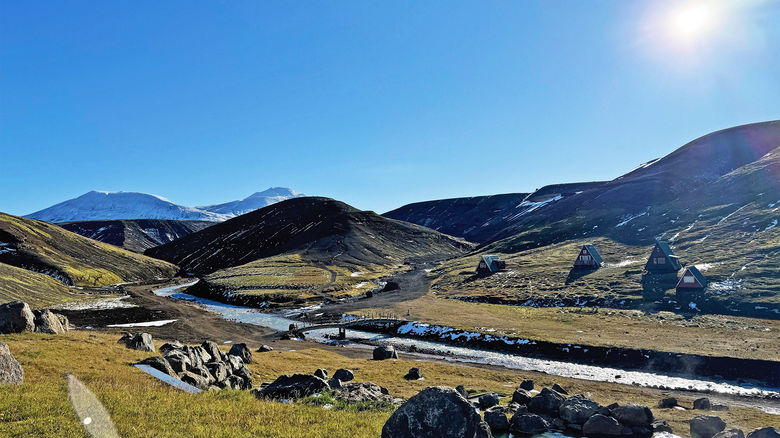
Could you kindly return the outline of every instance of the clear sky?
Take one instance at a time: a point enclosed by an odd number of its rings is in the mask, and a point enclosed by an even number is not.
[[[286,186],[310,194],[337,198],[360,208],[383,212],[406,203],[437,198],[529,191],[550,183],[611,179],[709,132],[744,123],[780,119],[780,1],[579,1],[365,1],[16,1],[0,0],[0,211],[23,215],[92,190],[152,192],[184,205],[203,205],[238,199],[271,186]]]

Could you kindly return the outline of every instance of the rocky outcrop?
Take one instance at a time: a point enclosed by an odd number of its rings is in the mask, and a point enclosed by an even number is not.
[[[690,433],[692,438],[711,438],[718,433],[724,430],[726,425],[724,421],[720,418],[715,416],[696,416],[690,422]]]
[[[575,395],[564,400],[559,409],[560,417],[563,420],[567,423],[572,424],[582,425],[591,417],[597,413],[601,407],[599,404],[589,399],[582,395]]]
[[[338,389],[334,388],[334,398],[350,403],[374,401],[379,401],[392,402],[392,398],[387,389],[371,382],[352,382],[343,384]]]
[[[487,438],[492,436],[489,430],[489,426],[484,422],[471,404],[454,389],[449,387],[429,387],[409,399],[392,414],[383,427],[381,437],[386,438],[448,437],[469,438]]]
[[[346,369],[339,369],[334,373],[333,378],[337,379],[342,382],[348,382],[353,380],[354,378],[354,374],[352,370]]]
[[[478,398],[478,404],[480,408],[484,410],[499,404],[499,396],[495,393],[488,393],[483,395]]]
[[[299,374],[293,375],[284,375],[280,376],[273,382],[253,391],[257,398],[275,399],[295,399],[304,397],[330,389],[328,383],[324,380],[313,375]]]
[[[151,334],[145,333],[138,333],[136,334],[126,334],[120,338],[119,343],[123,343],[127,348],[138,350],[140,351],[155,352],[155,348]]]
[[[506,410],[504,407],[494,406],[494,407],[487,409],[484,414],[484,420],[488,425],[493,435],[494,434],[499,434],[509,431],[510,424],[506,414]]]
[[[527,391],[530,391],[534,389],[534,381],[529,379],[527,379],[522,381],[519,387]]]
[[[532,435],[547,432],[550,428],[550,424],[545,419],[538,415],[530,413],[520,413],[513,416],[510,425],[510,432],[517,434]]]
[[[531,413],[548,415],[553,416],[557,416],[560,406],[566,398],[557,392],[547,388],[543,388],[541,392],[532,398],[528,403],[528,409]]]
[[[15,301],[0,305],[0,334],[15,333],[20,333],[26,331],[35,331],[34,315],[28,304],[20,301]]]
[[[568,395],[568,392],[562,387],[558,384],[556,383],[550,388],[553,390],[563,395]]]
[[[672,408],[678,406],[678,401],[676,398],[672,397],[668,397],[659,401],[658,406],[660,408]]]
[[[697,399],[693,401],[693,409],[702,410],[711,410],[712,406],[712,405],[709,399],[705,397]]]
[[[600,414],[595,414],[584,423],[582,430],[583,435],[587,437],[614,437],[632,434],[631,429],[620,424],[615,418]]]
[[[328,375],[327,370],[326,370],[322,368],[315,370],[316,371],[312,374],[324,380],[328,380]]]
[[[273,351],[273,348],[269,346],[264,344],[265,345],[262,345],[255,351],[261,353],[266,352]]]
[[[373,360],[397,359],[398,357],[396,350],[393,346],[379,346],[373,349]]]
[[[738,429],[727,429],[729,430],[724,430],[714,435],[713,438],[745,438],[744,432],[742,430]]]
[[[519,404],[523,405],[527,405],[528,403],[533,397],[529,390],[524,389],[521,387],[515,390],[512,397],[512,401]]]
[[[23,383],[24,373],[21,365],[11,353],[7,344],[0,342],[0,385],[19,385]]]

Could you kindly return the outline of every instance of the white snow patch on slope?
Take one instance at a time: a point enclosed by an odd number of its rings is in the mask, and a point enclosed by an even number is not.
[[[617,227],[621,227],[625,225],[635,219],[638,218],[647,214],[647,212],[643,212],[635,215],[631,215],[627,217],[624,217],[622,221],[615,226]]]
[[[177,321],[177,319],[173,319],[171,320],[164,320],[143,322],[116,324],[109,325],[106,327],[120,327],[124,328],[131,327],[158,327],[166,325]]]

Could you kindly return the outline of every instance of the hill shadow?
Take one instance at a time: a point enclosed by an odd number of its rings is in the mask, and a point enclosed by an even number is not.
[[[565,284],[568,285],[579,279],[584,277],[597,271],[597,269],[589,269],[575,268],[571,268],[569,272],[565,281]]]

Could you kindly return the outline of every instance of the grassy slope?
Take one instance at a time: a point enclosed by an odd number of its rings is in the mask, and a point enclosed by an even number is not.
[[[49,276],[0,263],[0,302],[23,300],[35,308],[43,307],[70,300],[73,296],[68,293],[70,289],[61,282]]]
[[[547,341],[585,345],[614,346],[717,356],[775,360],[780,361],[780,343],[776,342],[780,330],[780,321],[713,315],[686,317],[667,312],[647,313],[635,310],[564,308],[538,308],[466,302],[439,298],[433,293],[421,298],[396,304],[392,310],[401,315],[409,311],[412,319],[435,324],[439,324],[483,333],[500,334]],[[367,309],[353,313],[369,312],[381,309]]]
[[[70,371],[93,391],[109,411],[121,436],[247,436],[270,437],[376,437],[390,412],[364,412],[334,411],[300,405],[257,401],[248,392],[226,391],[189,395],[173,389],[127,365],[149,354],[120,347],[116,342],[117,335],[83,332],[71,332],[65,335],[53,336],[32,333],[0,336],[25,368],[24,385],[4,388],[0,395],[0,431],[8,436],[85,436],[68,403],[64,375]],[[495,391],[507,396],[524,378],[533,378],[538,385],[548,386],[557,382],[574,393],[585,393],[603,404],[614,402],[654,405],[663,396],[661,391],[553,377],[544,374],[403,360],[378,362],[361,359],[350,359],[331,352],[311,348],[292,352],[274,352],[255,355],[256,363],[250,365],[257,383],[271,380],[283,373],[310,372],[324,365],[331,372],[340,367],[354,369],[357,381],[372,381],[388,388],[392,395],[408,398],[427,386],[462,384],[474,391]],[[776,422],[777,417],[752,409],[733,407],[730,411],[718,413],[729,425],[747,431]],[[688,428],[684,421],[694,417],[695,412],[653,409],[656,417],[668,420],[677,434],[687,436]],[[426,380],[409,382],[401,378],[411,366],[421,367]],[[680,403],[690,406],[692,399],[683,397]]]
[[[20,265],[35,265],[38,270],[53,271],[77,286],[103,286],[123,282],[141,280],[149,280],[159,277],[170,277],[178,270],[174,265],[89,239],[50,224],[0,213],[0,236],[5,241],[11,240],[16,251],[4,254],[4,263],[13,264],[18,260]]]

